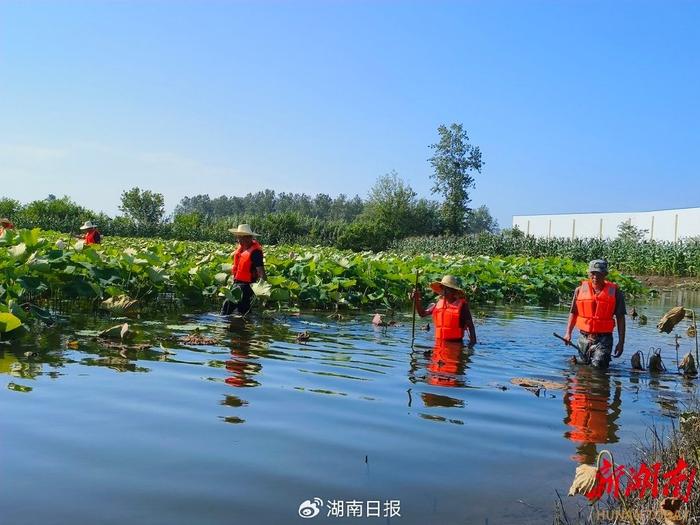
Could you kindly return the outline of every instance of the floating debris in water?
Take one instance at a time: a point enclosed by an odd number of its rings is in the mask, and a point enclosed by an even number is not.
[[[13,382],[10,382],[7,387],[11,390],[19,392],[24,392],[22,393],[30,392],[34,389],[33,388],[28,386],[17,384]]]
[[[377,313],[373,315],[372,323],[373,325],[383,327],[396,326],[400,326],[394,320],[386,321],[384,320],[382,315],[378,313]]]
[[[24,356],[30,358],[37,357],[38,355],[38,353],[33,351],[26,351],[28,352],[24,352]]]
[[[426,331],[430,331],[430,323],[427,323],[426,325],[422,327],[422,330],[428,332]]]
[[[566,390],[566,384],[549,380],[534,378],[513,378],[510,382],[515,385],[520,386],[534,393],[539,397],[541,390]]]
[[[648,321],[647,317],[645,314],[641,314],[639,315],[638,324],[641,325],[646,325]]]
[[[311,335],[308,331],[304,331],[297,334],[296,341],[299,343],[304,343],[308,341],[310,339]]]
[[[166,329],[177,331],[187,331],[204,330],[207,328],[205,325],[197,324],[189,323],[191,324],[184,324],[176,325],[172,324],[170,325],[166,325]]]
[[[219,345],[219,340],[201,335],[200,330],[195,330],[195,332],[186,336],[181,337],[179,340],[182,343],[193,345]]]

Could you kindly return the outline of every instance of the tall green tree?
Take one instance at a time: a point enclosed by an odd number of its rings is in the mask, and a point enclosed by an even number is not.
[[[404,236],[411,230],[415,218],[416,194],[409,184],[402,180],[394,170],[388,174],[379,177],[370,191],[366,205],[361,218],[371,220],[385,229],[389,238],[399,238]]]
[[[434,181],[433,192],[443,195],[442,210],[442,216],[446,232],[454,234],[461,234],[465,232],[469,211],[470,200],[469,189],[475,186],[474,172],[480,172],[484,164],[479,147],[470,144],[468,135],[461,124],[453,123],[449,127],[442,125],[438,126],[439,141],[429,147],[434,150],[434,155],[428,159],[434,171],[431,177]]]
[[[137,186],[129,190],[123,192],[121,196],[121,205],[119,209],[135,222],[138,226],[153,226],[162,223],[165,211],[164,204],[164,198],[162,194],[146,190],[142,191]]]

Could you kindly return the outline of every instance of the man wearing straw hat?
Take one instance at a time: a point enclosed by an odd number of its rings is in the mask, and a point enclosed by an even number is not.
[[[85,231],[84,244],[86,245],[101,244],[101,235],[97,228],[95,224],[88,220],[80,228],[81,231]]]
[[[615,283],[605,280],[608,273],[608,264],[605,259],[591,260],[588,269],[588,280],[584,280],[575,290],[565,334],[563,338],[566,344],[571,344],[572,333],[575,326],[579,329],[578,351],[580,359],[583,363],[602,369],[608,368],[612,356],[620,358],[624,349],[626,329],[625,317],[626,311],[624,295]],[[618,339],[613,355],[613,332],[617,323]],[[574,356],[573,361],[578,362]]]
[[[461,288],[457,278],[451,275],[445,275],[441,281],[430,283],[431,289],[440,296],[437,303],[433,303],[424,309],[422,305],[420,291],[416,289],[412,295],[416,306],[416,312],[422,317],[432,315],[435,328],[435,341],[462,341],[466,329],[469,333],[469,346],[473,347],[477,343],[475,330],[466,294]]]
[[[233,254],[232,274],[235,286],[239,287],[242,293],[242,299],[236,303],[226,300],[222,306],[221,315],[231,315],[236,311],[243,316],[250,310],[253,291],[250,285],[258,280],[266,280],[264,267],[262,247],[258,241],[253,238],[259,235],[253,232],[249,224],[239,224],[236,229],[229,229],[236,237],[239,246]]]
[[[14,224],[7,218],[1,218],[0,221],[0,236],[4,234],[6,230],[13,229],[14,229]]]

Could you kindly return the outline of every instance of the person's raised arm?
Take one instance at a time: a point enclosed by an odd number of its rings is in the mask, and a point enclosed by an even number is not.
[[[414,289],[411,295],[413,301],[416,309],[416,311],[421,318],[431,314],[432,312],[432,308],[424,309],[422,303],[422,296],[420,290]]]

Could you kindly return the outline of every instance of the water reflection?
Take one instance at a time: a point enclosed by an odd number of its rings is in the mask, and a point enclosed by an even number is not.
[[[565,437],[576,444],[577,453],[572,458],[581,463],[593,463],[596,457],[598,444],[616,443],[618,439],[617,432],[619,428],[617,422],[621,412],[622,396],[622,384],[618,381],[613,381],[612,386],[610,377],[606,371],[596,369],[586,366],[578,366],[575,374],[568,377],[566,381],[567,387],[564,399],[566,415],[564,422],[570,429],[565,432]]]
[[[469,367],[473,350],[463,346],[461,342],[443,341],[435,343],[432,349],[425,351],[415,349],[411,354],[408,378],[411,383],[423,382],[433,386],[452,387],[466,387],[466,371]],[[433,406],[446,406],[444,402],[438,401]],[[432,399],[433,394],[427,394],[427,399]]]

